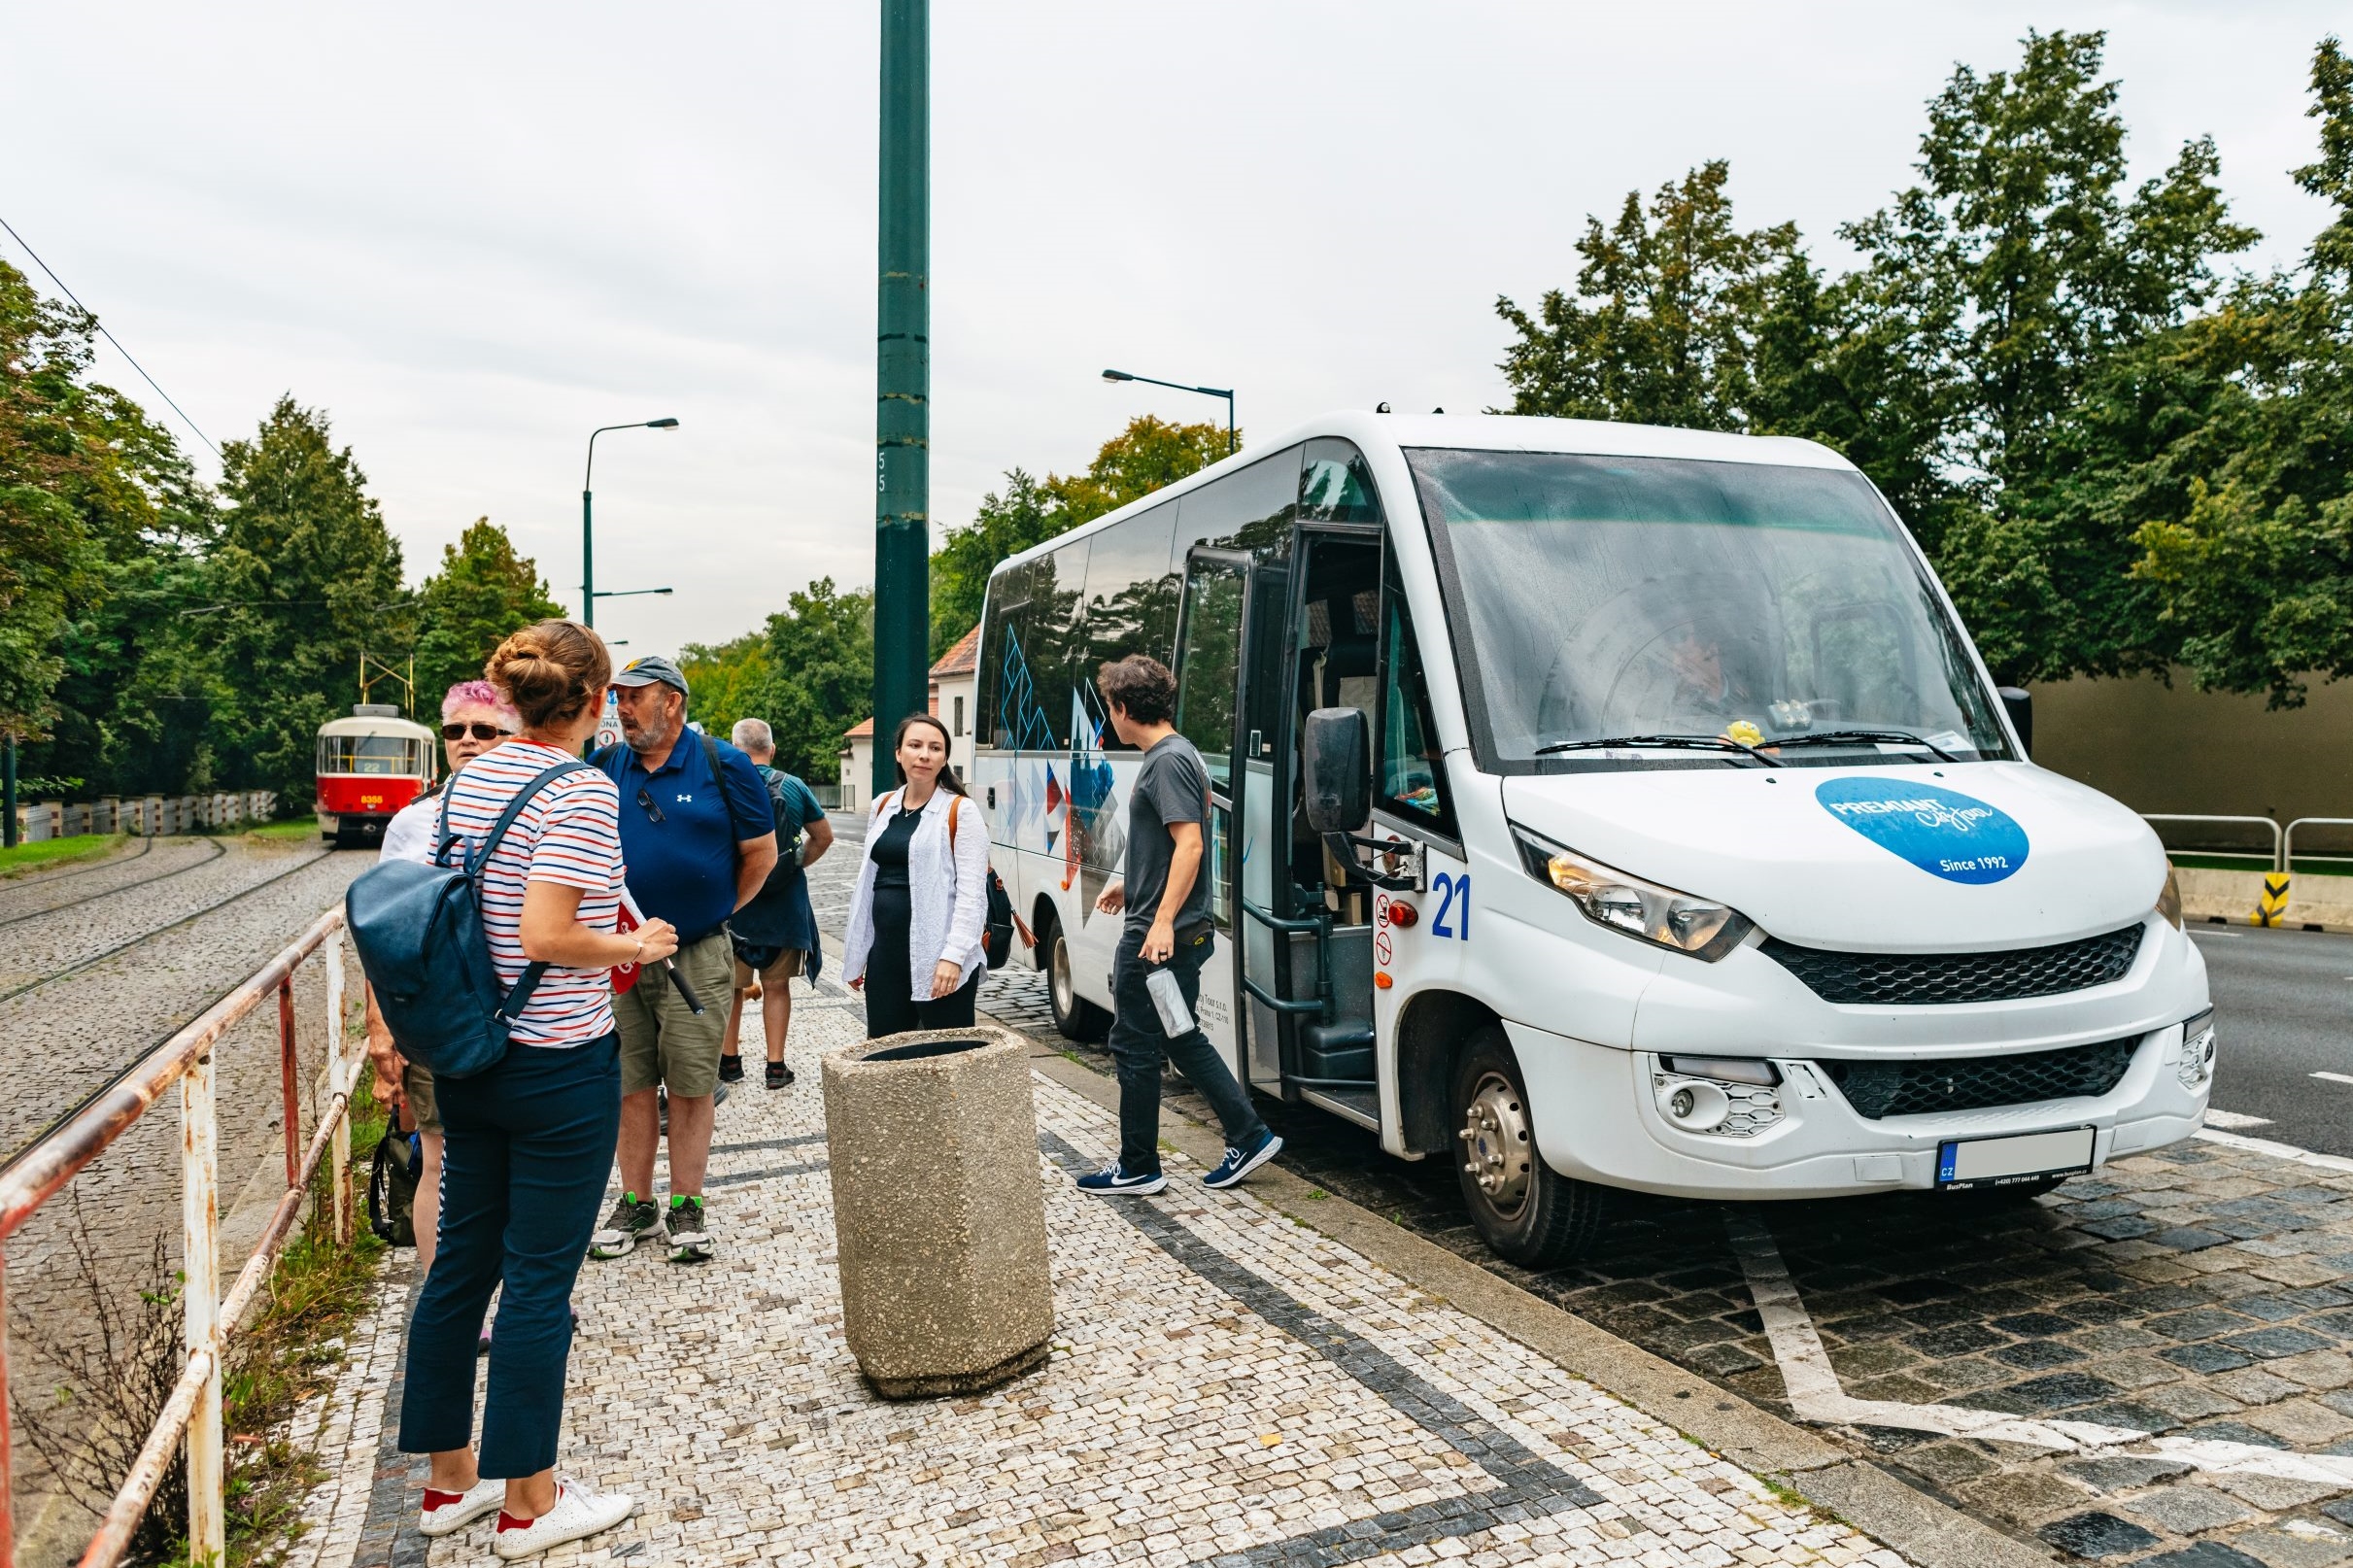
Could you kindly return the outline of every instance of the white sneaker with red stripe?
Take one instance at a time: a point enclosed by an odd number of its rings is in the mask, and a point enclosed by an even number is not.
[[[504,1480],[482,1479],[471,1489],[462,1493],[443,1491],[427,1486],[425,1490],[419,1524],[419,1532],[426,1537],[439,1537],[453,1532],[501,1506],[505,1490]]]
[[[530,1520],[519,1519],[500,1509],[493,1549],[500,1559],[512,1561],[536,1554],[551,1549],[603,1531],[623,1521],[635,1511],[635,1498],[620,1493],[599,1494],[591,1492],[569,1479],[559,1479],[556,1502],[549,1511]]]

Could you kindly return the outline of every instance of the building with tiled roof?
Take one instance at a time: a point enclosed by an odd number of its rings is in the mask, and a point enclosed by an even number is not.
[[[971,769],[977,722],[976,682],[980,626],[974,625],[929,670],[929,709],[950,733],[950,762],[962,775]],[[870,716],[843,734],[840,774],[844,809],[862,809],[870,800],[871,762],[875,740],[874,722]]]

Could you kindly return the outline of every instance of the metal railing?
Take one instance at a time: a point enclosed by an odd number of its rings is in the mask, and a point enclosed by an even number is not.
[[[190,1560],[224,1562],[225,1527],[222,1402],[225,1341],[261,1287],[293,1227],[322,1158],[332,1158],[334,1238],[340,1245],[353,1240],[349,1104],[364,1053],[346,1057],[344,1020],[343,914],[339,907],[322,916],[302,937],[42,1139],[0,1176],[0,1279],[5,1279],[5,1244],[52,1197],[134,1125],[174,1083],[181,1093],[186,1366],[135,1463],[80,1559],[81,1568],[111,1568],[119,1562],[181,1439],[187,1437]],[[277,1000],[287,1189],[225,1298],[220,1291],[220,1210],[214,1047],[272,994]],[[324,951],[327,996],[325,1052],[329,1099],[306,1146],[301,1137],[293,981],[304,960]],[[16,1547],[5,1315],[0,1312],[0,1568],[14,1568]]]
[[[2144,820],[2153,823],[2196,823],[2261,827],[2267,830],[2271,837],[2273,866],[2275,872],[2287,869],[2286,851],[2287,836],[2275,818],[2266,817],[2185,814],[2142,813]],[[2304,819],[2314,821],[2332,819]]]

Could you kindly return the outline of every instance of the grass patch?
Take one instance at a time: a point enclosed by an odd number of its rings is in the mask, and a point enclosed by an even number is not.
[[[0,881],[39,869],[78,862],[104,858],[128,841],[120,835],[93,834],[31,842],[21,842],[15,848],[0,849]]]
[[[290,840],[319,837],[320,830],[315,816],[307,816],[273,822],[247,830],[246,836],[268,841]]]

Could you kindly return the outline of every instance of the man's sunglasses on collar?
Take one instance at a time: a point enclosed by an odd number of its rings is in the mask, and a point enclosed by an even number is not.
[[[447,741],[454,742],[465,737],[470,733],[473,738],[487,740],[511,736],[513,733],[499,726],[478,722],[468,724],[452,722],[441,725],[441,735]]]
[[[651,821],[658,824],[665,821],[665,815],[652,799],[648,787],[642,787],[636,792],[635,800],[637,804],[646,811]]]

